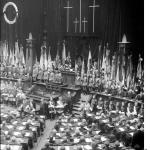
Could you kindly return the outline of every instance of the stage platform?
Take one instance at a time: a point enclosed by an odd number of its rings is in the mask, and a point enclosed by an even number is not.
[[[45,87],[48,92],[49,90],[52,91],[61,92],[65,91],[69,91],[74,92],[72,91],[76,92],[81,91],[81,88],[73,86],[72,84],[72,86],[68,86],[67,84],[56,83],[52,82],[48,83],[38,82],[33,82],[34,85],[37,85],[42,87],[40,88]]]

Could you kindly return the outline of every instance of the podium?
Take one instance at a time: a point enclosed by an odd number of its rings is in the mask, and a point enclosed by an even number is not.
[[[75,72],[65,71],[60,72],[62,73],[62,77],[63,83],[69,85],[67,86],[71,85],[69,86],[74,85],[75,85]]]

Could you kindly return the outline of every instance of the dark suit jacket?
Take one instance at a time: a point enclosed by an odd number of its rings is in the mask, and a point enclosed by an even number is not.
[[[133,134],[132,145],[133,149],[135,146],[135,145],[139,145],[141,149],[144,148],[144,132],[140,130],[139,130],[135,131],[135,133]]]
[[[48,116],[48,104],[45,102],[44,102],[40,104],[40,115],[44,115]]]

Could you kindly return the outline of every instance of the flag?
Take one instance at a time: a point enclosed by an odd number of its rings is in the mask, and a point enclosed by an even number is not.
[[[3,58],[5,62],[7,62],[9,54],[8,53],[8,43],[5,41],[3,44]]]
[[[75,59],[75,73],[77,73],[77,68],[78,66]]]
[[[110,64],[110,60],[109,55],[110,55],[110,51],[108,47],[108,43],[107,42],[106,51],[106,69],[109,69]]]
[[[48,67],[51,71],[52,67],[52,63],[50,49],[51,51],[51,47],[49,47],[48,60]]]
[[[65,43],[64,41],[63,45],[62,58],[62,62],[64,65],[66,58],[66,50]]]
[[[133,75],[133,76],[130,83],[130,88],[131,86],[134,90],[135,86],[135,75]]]
[[[49,61],[51,62],[52,61],[51,58],[51,52],[50,54],[51,47],[49,47],[48,60]]]
[[[57,52],[55,60],[55,67],[58,68],[61,62],[60,62],[59,49],[59,42],[57,45]]]
[[[102,62],[102,67],[104,70],[105,72],[106,70],[106,49],[104,45],[103,57]]]
[[[84,75],[84,60],[83,58],[82,64],[81,75],[81,79],[83,79]]]
[[[47,52],[45,48],[44,55],[44,63],[45,69],[46,71],[48,66],[47,57]]]
[[[18,42],[19,41],[15,42],[15,56],[16,62],[15,60],[16,66],[19,62],[19,47]]]
[[[117,68],[116,81],[118,84],[120,82],[119,73],[119,69],[120,61],[120,57],[118,57]]]
[[[107,42],[106,51],[106,56],[105,60],[106,64],[106,77],[105,75],[106,81],[110,80],[110,76],[111,78],[110,74],[111,70],[110,61],[109,54],[110,56],[110,50],[108,48],[108,44]]]
[[[115,54],[112,58],[112,62],[111,73],[111,80],[115,80],[116,74],[116,56]]]
[[[10,49],[9,60],[9,64],[12,64],[12,51]]]
[[[41,50],[40,63],[40,68],[43,69],[43,60],[44,62],[43,57],[43,48],[41,46]]]
[[[130,82],[131,78],[130,75],[128,75],[126,80],[127,88],[131,87],[130,86]]]
[[[142,77],[142,67],[141,63],[143,60],[141,57],[141,55],[139,55],[139,59],[137,69],[137,76],[140,80]]]
[[[90,62],[91,64],[91,59],[92,59],[90,47],[89,48],[88,60],[87,67],[87,77],[89,75],[90,71],[90,64],[91,66]]]
[[[14,54],[14,48],[12,51],[12,65],[15,65]]]
[[[130,83],[132,78],[132,69],[133,71],[132,59],[130,58],[132,58],[131,54],[128,58],[128,62],[127,73],[126,77],[127,85],[128,89],[130,87]]]
[[[121,73],[122,85],[124,85],[125,81],[125,56],[123,56],[121,69]]]
[[[23,51],[23,46],[21,44],[20,49],[20,60],[22,64],[25,64],[24,52]]]
[[[121,70],[122,74],[122,85],[126,84],[125,83],[125,70],[123,66]]]
[[[68,51],[68,56],[67,56],[70,60],[70,51]]]
[[[35,63],[37,66],[38,62],[37,57],[36,55]]]
[[[98,75],[100,75],[100,69],[101,65],[100,58],[101,49],[101,45],[99,45],[98,58]]]

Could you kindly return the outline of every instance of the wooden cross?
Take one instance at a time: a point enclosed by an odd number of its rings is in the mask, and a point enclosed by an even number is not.
[[[69,13],[70,9],[74,8],[72,7],[70,7],[69,0],[67,2],[67,6],[63,8],[67,9],[67,32],[69,32]]]
[[[93,32],[95,32],[95,9],[96,7],[100,7],[100,6],[95,4],[95,0],[93,1],[93,5],[88,7],[93,8]]]
[[[76,17],[73,23],[75,24],[75,34],[77,31],[77,25],[79,22]]]
[[[84,20],[82,21],[84,25],[84,34],[85,32],[85,26],[88,21],[87,21],[85,17],[84,16]]]

